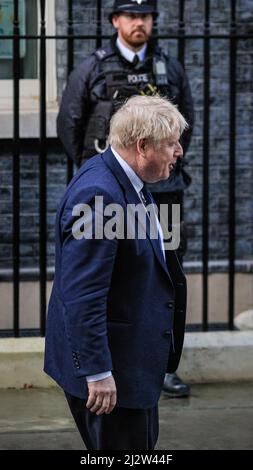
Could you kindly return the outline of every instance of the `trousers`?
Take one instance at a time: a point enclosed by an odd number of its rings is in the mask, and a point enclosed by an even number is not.
[[[146,409],[134,409],[115,407],[111,413],[98,416],[86,408],[86,400],[75,397],[65,392],[65,395],[73,417],[87,450],[153,450],[158,438],[159,428],[158,405],[152,408]]]

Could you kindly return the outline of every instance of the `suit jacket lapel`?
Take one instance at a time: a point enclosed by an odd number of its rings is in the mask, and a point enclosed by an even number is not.
[[[119,182],[124,191],[128,203],[136,205],[141,204],[140,199],[131,182],[113,154],[110,148],[102,155],[102,157],[105,163],[111,170]],[[146,232],[149,239],[151,243],[157,258],[165,272],[170,278],[166,262],[164,259],[160,243],[158,239],[152,239],[150,236],[150,221],[148,215],[146,218]],[[144,206],[143,209],[146,213]]]

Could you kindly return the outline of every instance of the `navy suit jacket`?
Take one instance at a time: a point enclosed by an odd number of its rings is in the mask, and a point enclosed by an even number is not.
[[[104,196],[104,205],[112,203],[120,203],[126,215],[127,204],[140,204],[140,200],[129,179],[109,148],[104,154],[95,156],[82,166],[71,181],[59,206],[56,222],[56,261],[54,282],[48,310],[45,353],[45,371],[67,392],[77,397],[86,399],[88,395],[86,376],[112,370],[117,389],[117,406],[142,409],[155,406],[160,396],[165,373],[176,371],[181,355],[184,335],[186,302],[186,282],[176,255],[173,251],[166,251],[167,264],[164,260],[158,241],[150,238],[138,239],[137,233],[132,239],[74,239],[71,228],[78,217],[72,215],[73,207],[77,204],[87,203],[94,209],[95,196]],[[172,347],[172,332],[174,332],[174,346]]]

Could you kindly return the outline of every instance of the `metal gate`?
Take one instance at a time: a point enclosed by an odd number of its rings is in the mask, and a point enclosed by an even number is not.
[[[27,39],[38,41],[39,45],[39,64],[40,102],[39,119],[40,125],[39,148],[39,224],[40,228],[39,245],[40,256],[39,271],[40,293],[40,327],[39,334],[45,335],[47,266],[46,255],[47,234],[46,229],[46,216],[47,212],[46,197],[47,136],[46,129],[47,112],[46,97],[46,44],[49,39],[67,40],[67,64],[68,74],[72,70],[74,62],[74,49],[76,40],[82,40],[95,39],[97,47],[101,46],[101,41],[107,37],[101,34],[102,0],[96,0],[96,10],[97,26],[95,35],[74,35],[73,0],[68,0],[68,22],[66,35],[51,36],[47,34],[45,19],[46,0],[39,0],[40,12],[40,29],[38,35],[22,35],[20,30],[19,13],[19,0],[13,0],[14,13],[13,18],[13,34],[1,36],[1,40],[13,40],[13,145],[12,149],[13,167],[13,267],[13,330],[8,333],[17,337],[22,334],[19,325],[20,295],[20,141],[20,41]],[[229,114],[230,137],[229,144],[229,267],[228,271],[229,283],[229,291],[227,328],[234,329],[235,234],[235,170],[236,136],[236,77],[237,45],[239,40],[243,41],[253,37],[253,34],[237,34],[236,13],[237,0],[230,0],[230,9],[231,13],[229,34],[212,34],[210,22],[210,8],[211,0],[204,0],[204,27],[201,34],[185,34],[185,0],[179,0],[177,8],[179,9],[179,21],[176,35],[159,35],[155,26],[155,36],[159,39],[174,39],[178,41],[178,60],[184,64],[186,40],[202,40],[204,63],[204,98],[203,147],[203,199],[202,262],[202,277],[203,301],[202,308],[202,327],[204,331],[208,330],[208,272],[209,250],[209,213],[208,209],[209,195],[209,151],[210,115],[210,41],[215,38],[227,40],[229,44],[229,90],[230,95]],[[69,160],[66,170],[66,181],[69,181],[73,173],[73,163]]]

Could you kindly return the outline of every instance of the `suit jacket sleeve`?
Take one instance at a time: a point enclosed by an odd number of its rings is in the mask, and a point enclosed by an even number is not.
[[[94,201],[96,192],[93,188],[89,188],[84,191],[73,191],[60,216],[59,221],[61,233],[61,293],[63,300],[66,332],[72,353],[78,358],[79,367],[75,371],[75,375],[79,377],[96,374],[113,369],[112,360],[108,344],[107,331],[107,298],[110,287],[114,263],[117,251],[118,240],[99,239],[87,239],[83,238],[78,240],[73,236],[72,229],[73,223],[77,221],[78,217],[72,215],[73,207],[77,204],[83,203],[88,204],[92,207],[91,215],[94,223]],[[104,205],[112,202],[107,194],[104,194]]]

